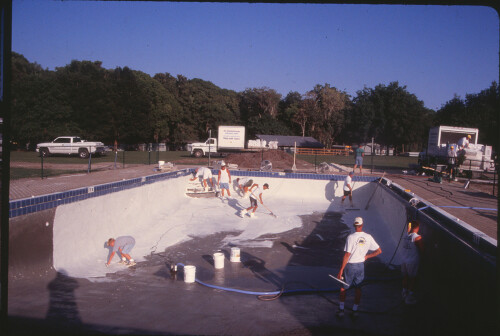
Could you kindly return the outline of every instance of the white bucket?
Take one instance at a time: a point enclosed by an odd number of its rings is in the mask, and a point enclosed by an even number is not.
[[[231,250],[230,261],[233,262],[240,262],[240,249],[236,247],[232,247]]]
[[[219,269],[224,268],[224,254],[221,252],[217,252],[213,254],[214,261],[214,265],[216,269]]]
[[[165,161],[158,161],[158,165],[160,169],[165,163]]]
[[[184,282],[189,283],[191,283],[195,282],[196,267],[192,265],[188,265],[184,266]]]

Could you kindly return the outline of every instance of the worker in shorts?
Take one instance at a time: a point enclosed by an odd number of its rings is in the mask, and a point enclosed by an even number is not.
[[[361,176],[362,174],[362,169],[364,153],[364,150],[361,145],[358,145],[358,146],[355,151],[355,164],[353,170],[354,172],[359,164],[359,169]]]
[[[227,190],[227,194],[229,198],[231,196],[230,192],[229,185],[231,182],[231,175],[224,162],[221,163],[221,168],[218,173],[218,178],[217,182],[218,186],[221,191],[221,197],[224,197],[224,190]]]
[[[205,191],[208,191],[208,186],[207,181],[209,182],[211,187],[213,188],[214,187],[212,179],[213,177],[212,173],[210,169],[206,167],[200,167],[196,169],[194,173],[194,177],[189,180],[193,181],[200,177],[201,177],[202,181],[202,188],[203,186]]]
[[[402,286],[403,285],[402,295],[406,304],[416,304],[415,289],[415,284],[420,261],[420,257],[423,251],[423,245],[422,236],[418,234],[420,225],[419,221],[415,220],[409,223],[408,232],[402,243],[403,253],[402,251],[403,257],[401,267],[403,278]]]
[[[341,204],[343,205],[343,203],[347,196],[349,196],[349,199],[351,207],[353,207],[352,190],[353,190],[352,185],[352,178],[354,174],[353,170],[352,172],[349,172],[344,181],[343,192],[343,196],[341,200]]]
[[[247,208],[242,210],[240,216],[244,217],[247,212],[253,209],[253,211],[249,214],[251,218],[253,218],[258,207],[258,202],[262,203],[263,205],[263,201],[262,197],[263,191],[269,189],[269,186],[266,182],[261,189],[258,184],[253,184],[251,188],[250,189],[250,197],[251,206]]]
[[[362,231],[363,227],[363,219],[360,217],[356,217],[353,224],[355,229],[354,233],[350,234],[347,238],[344,249],[345,252],[342,260],[342,264],[337,277],[338,279],[342,279],[342,275],[345,274],[345,281],[348,285],[340,288],[340,300],[339,309],[337,313],[337,317],[343,317],[344,313],[344,306],[346,294],[346,289],[352,286],[355,288],[355,298],[352,310],[354,318],[358,316],[358,307],[360,303],[362,291],[360,286],[364,278],[364,264],[365,260],[375,257],[381,253],[381,249],[371,235]],[[374,251],[371,253],[367,253],[370,251]]]
[[[236,181],[237,184],[239,189],[243,194],[243,197],[246,197],[249,191],[249,189],[253,184],[253,180],[248,178],[249,177],[245,177],[241,178],[237,178]]]
[[[108,260],[105,266],[108,266],[113,258],[115,253],[118,252],[121,258],[120,263],[125,264],[128,266],[132,266],[136,264],[133,258],[129,254],[132,249],[135,245],[135,239],[130,236],[120,236],[115,239],[110,237],[106,245],[113,248]]]

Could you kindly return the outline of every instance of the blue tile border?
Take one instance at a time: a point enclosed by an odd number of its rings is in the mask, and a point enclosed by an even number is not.
[[[80,188],[72,190],[17,200],[9,202],[9,218],[12,218],[53,208],[63,204],[67,204],[80,201],[84,199],[102,196],[110,193],[117,192],[165,180],[189,175],[195,172],[194,168],[181,170],[172,172],[161,173],[153,175],[99,185]],[[330,181],[343,181],[346,175],[337,175],[306,173],[271,172],[251,171],[231,171],[231,176],[240,176],[263,177],[293,179],[308,179]],[[371,182],[379,179],[379,177],[369,176],[354,176],[352,181]],[[218,174],[218,170],[212,170],[214,176]],[[89,190],[93,187],[93,192]]]

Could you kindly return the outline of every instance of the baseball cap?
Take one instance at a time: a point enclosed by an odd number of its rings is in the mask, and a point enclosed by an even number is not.
[[[350,171],[348,175],[354,175],[354,172],[352,170],[351,173]]]
[[[224,161],[222,161],[221,164],[221,166],[225,166],[226,165]]]
[[[363,221],[362,217],[356,217],[354,220],[354,225],[363,225]]]
[[[468,138],[472,138],[471,137],[470,133],[469,135],[467,135]]]

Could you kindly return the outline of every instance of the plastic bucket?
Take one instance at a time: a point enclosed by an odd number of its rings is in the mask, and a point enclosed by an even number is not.
[[[214,262],[214,266],[217,270],[218,269],[224,268],[224,254],[221,252],[217,252],[213,254]]]
[[[196,267],[192,265],[188,265],[184,266],[184,282],[189,283],[191,283],[195,282]]]
[[[237,247],[232,247],[231,250],[230,261],[233,262],[240,262],[240,249]]]
[[[165,161],[158,161],[158,165],[160,169],[165,163]]]

